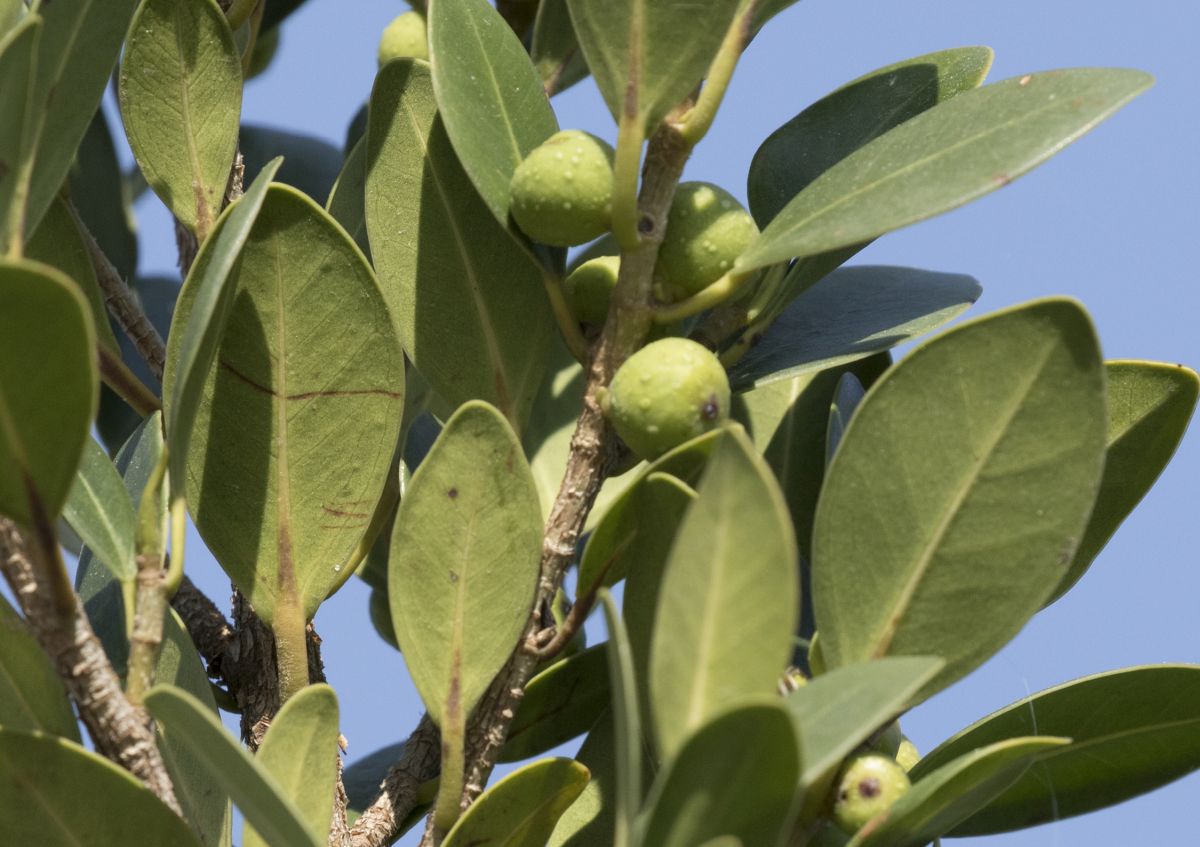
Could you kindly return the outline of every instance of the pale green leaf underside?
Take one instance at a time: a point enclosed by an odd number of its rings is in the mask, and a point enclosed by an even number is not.
[[[135,527],[134,508],[120,476],[112,461],[96,441],[90,438],[86,441],[80,464],[63,509],[63,516],[95,556],[123,583],[133,583],[138,569],[134,557],[134,537]]]
[[[1007,642],[1039,608],[1062,578],[1091,511],[1103,464],[1105,432],[1104,375],[1093,327],[1077,302],[1049,298],[1006,310],[961,326],[921,346],[884,375],[863,400],[828,471],[815,518],[813,549],[813,595],[824,657],[831,668],[889,655],[935,655],[947,659],[947,666],[926,691],[927,695],[968,673]]]
[[[242,76],[240,60],[228,24],[216,0],[144,0],[134,20],[120,73],[119,96],[128,139],[142,173],[157,195],[178,219],[202,237],[209,233],[222,207],[222,200],[236,150],[241,106]]]
[[[395,330],[370,266],[342,229],[324,211],[295,189],[275,184],[269,190],[226,286],[235,293],[224,330],[206,373],[187,455],[189,508],[210,550],[265,620],[271,621],[277,607],[299,603],[307,619],[312,617],[362,537],[384,485],[399,431],[404,389],[402,355]],[[198,295],[190,280],[179,297],[175,322],[186,322]],[[201,252],[192,276],[203,280],[209,256]]]
[[[741,698],[772,692],[790,655],[799,611],[797,550],[787,508],[771,474],[740,427],[732,427],[719,442],[698,488],[698,496],[686,512],[662,578],[650,654],[650,687],[655,736],[665,759],[678,750],[686,738],[713,716]]]
[[[571,759],[559,758],[539,761],[518,769],[499,781],[476,800],[450,831],[443,842],[446,847],[474,847],[485,844],[489,847],[544,847],[561,815],[575,800],[588,784],[589,772],[585,766]]]
[[[76,741],[80,740],[79,731],[71,704],[55,669],[50,663],[38,642],[23,620],[4,598],[0,596],[0,726],[19,731],[41,731]]]
[[[965,92],[915,117],[858,150],[823,173],[789,203],[736,262],[736,270],[746,272],[797,257],[809,256],[860,243],[957,207],[1005,185],[1061,150],[1150,86],[1153,78],[1137,70],[1087,68],[1031,74]]]
[[[388,583],[392,616],[398,641],[414,683],[434,720],[462,722],[510,655],[525,625],[533,601],[540,560],[542,525],[536,489],[514,433],[495,409],[478,401],[462,406],[449,421],[414,476],[398,511],[391,541]]]
[[[0,828],[6,843],[55,847],[81,847],[87,845],[155,844],[176,847],[201,847],[185,823],[138,780],[120,767],[70,741],[37,733],[24,733],[6,727],[0,728],[0,781],[5,787],[0,793]]]
[[[29,14],[9,32],[0,36],[0,78],[5,82],[0,88],[0,161],[6,165],[0,172],[0,255],[7,254],[13,242],[23,240],[25,223],[24,217],[28,180],[32,160],[34,141],[32,130],[37,48],[42,26],[40,16]]]
[[[422,62],[396,61],[380,70],[372,96],[368,134],[366,216],[372,255],[409,356],[437,394],[452,407],[473,399],[485,400],[500,409],[520,432],[540,383],[554,329],[539,269],[526,252],[506,233],[475,190],[459,162],[437,112],[429,66]]]

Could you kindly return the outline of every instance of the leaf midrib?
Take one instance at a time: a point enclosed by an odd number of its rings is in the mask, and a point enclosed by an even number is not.
[[[709,663],[713,650],[717,625],[717,612],[726,570],[726,550],[730,533],[723,526],[715,535],[712,546],[713,567],[709,574],[708,591],[701,620],[705,625],[701,631],[696,657],[696,672],[693,676],[685,728],[690,729],[699,726],[705,716],[705,706],[709,704],[706,695],[708,691]]]
[[[174,7],[175,17],[175,38],[180,74],[180,111],[183,124],[184,137],[190,166],[193,176],[193,190],[194,202],[205,204],[203,211],[197,206],[196,210],[198,222],[197,227],[204,223],[205,228],[211,227],[213,220],[212,210],[208,203],[207,195],[208,187],[205,182],[192,128],[190,96],[188,83],[190,77],[183,58],[185,54],[182,34],[184,27],[181,19],[186,3],[176,3]]]

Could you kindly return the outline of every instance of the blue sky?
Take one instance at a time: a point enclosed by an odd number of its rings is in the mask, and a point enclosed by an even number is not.
[[[957,0],[804,0],[770,24],[745,56],[716,125],[689,165],[685,178],[715,181],[744,199],[746,171],[755,148],[774,129],[821,95],[871,69],[937,49],[983,43],[997,50],[991,80],[1057,67],[1100,65],[1139,67],[1157,76],[1156,87],[1051,163],[968,208],[881,239],[854,261],[969,273],[981,281],[985,292],[970,316],[1049,294],[1074,295],[1091,310],[1108,358],[1145,358],[1200,366],[1200,291],[1188,247],[1200,234],[1200,174],[1195,163],[1200,104],[1194,84],[1194,36],[1200,29],[1200,4],[1181,2],[1134,4],[1112,0],[1010,0],[988,3]],[[1195,602],[1200,593],[1200,521],[1200,437],[1193,431],[1158,484],[1072,593],[1035,619],[1013,643],[976,674],[919,708],[903,725],[922,751],[982,715],[1040,689],[1086,674],[1134,664],[1196,660],[1200,644]],[[340,145],[347,123],[371,89],[378,32],[405,7],[401,2],[310,0],[284,28],[281,49],[270,71],[247,86],[243,119],[310,133]],[[366,588],[353,580],[317,616],[331,682],[338,689],[351,760],[407,735],[422,712],[397,653],[381,644],[366,619]],[[1187,843],[1196,837],[1189,812],[1200,788],[1197,776],[1108,812],[1006,836],[957,842],[968,845],[1048,847],[1078,844]],[[175,272],[174,240],[160,203],[149,193],[137,205],[142,234],[142,272]],[[612,122],[590,80],[555,100],[561,126],[584,128],[614,141]],[[188,570],[217,598],[228,596],[227,581],[193,541]]]

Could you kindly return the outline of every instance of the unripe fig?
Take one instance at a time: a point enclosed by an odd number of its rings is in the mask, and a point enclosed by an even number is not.
[[[565,247],[580,245],[599,237],[610,229],[613,186],[613,149],[601,139],[580,130],[565,130],[555,134],[528,155],[514,172],[510,188],[510,210],[520,229],[533,240],[548,245]]]
[[[907,773],[919,762],[921,757],[917,748],[907,737],[902,739],[895,755],[895,760]]]
[[[606,321],[612,295],[618,276],[621,259],[617,256],[601,256],[585,262],[579,266],[568,275],[565,282],[568,298],[575,316],[578,322],[595,325],[601,325]]]
[[[378,49],[378,63],[380,67],[395,59],[404,58],[429,59],[427,28],[424,15],[415,11],[409,11],[398,16],[383,30]]]
[[[728,418],[731,391],[726,373],[716,356],[705,347],[686,338],[670,337],[649,344],[630,357],[617,372],[607,392],[601,395],[600,401],[617,432],[635,454],[646,459],[652,459],[673,448],[718,426]]]
[[[878,753],[895,759],[898,750],[903,738],[902,732],[898,721],[894,721],[881,732],[877,734],[868,746],[871,752]]]
[[[910,789],[911,783],[905,771],[890,757],[877,754],[867,754],[850,759],[843,767],[838,776],[838,789],[834,806],[834,820],[843,831],[853,834],[874,817],[887,810]]]
[[[752,217],[733,196],[718,186],[702,182],[688,182],[679,184],[670,209],[665,237],[660,249],[655,270],[660,299],[669,302],[693,295],[717,280],[732,268],[735,261],[758,235],[758,229]]]

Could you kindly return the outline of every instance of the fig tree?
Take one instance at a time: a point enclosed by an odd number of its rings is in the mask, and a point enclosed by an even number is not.
[[[608,391],[601,396],[601,403],[617,432],[635,454],[646,459],[652,459],[688,440],[717,427],[728,418],[731,392],[726,373],[716,356],[701,344],[685,338],[669,337],[648,344],[628,359],[617,372]]]
[[[580,245],[599,237],[610,229],[613,186],[613,149],[603,140],[580,130],[565,130],[555,134],[529,154],[514,172],[510,188],[510,211],[520,229],[533,240],[548,245],[566,247]]]

